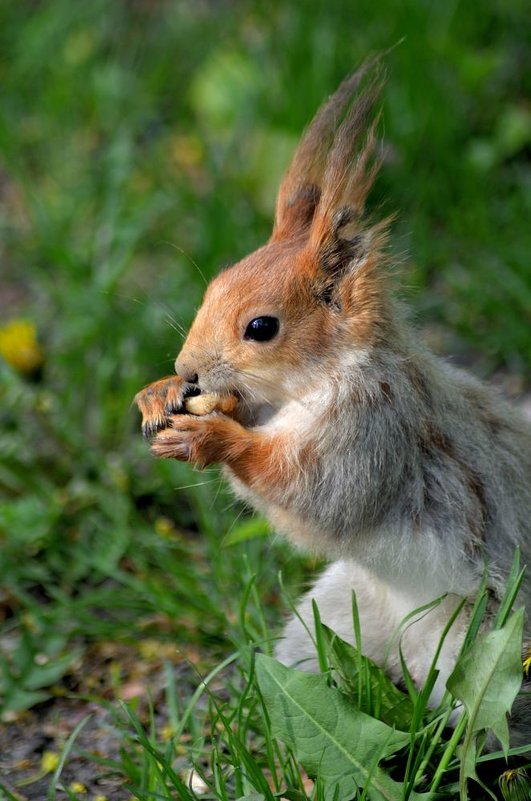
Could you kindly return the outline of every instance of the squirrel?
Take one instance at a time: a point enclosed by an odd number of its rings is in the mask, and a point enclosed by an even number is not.
[[[375,58],[346,78],[310,123],[281,182],[270,241],[212,280],[175,364],[175,373],[142,389],[134,398],[143,416],[143,430],[156,456],[188,461],[200,468],[220,463],[234,491],[296,544],[333,560],[288,622],[275,654],[281,662],[308,670],[318,670],[313,631],[312,599],[316,600],[322,620],[347,641],[353,642],[352,591],[356,592],[363,650],[399,684],[402,674],[398,645],[388,648],[397,627],[409,613],[441,596],[444,600],[407,627],[400,644],[413,681],[422,686],[446,623],[464,597],[474,598],[486,570],[488,593],[495,610],[518,546],[524,563],[531,563],[531,433],[525,421],[495,392],[465,372],[451,366],[424,347],[393,294],[386,240],[390,220],[369,223],[363,207],[380,165],[377,103],[385,79],[380,59]],[[430,702],[440,700],[465,636],[471,602],[460,613],[445,640],[438,662],[440,673]],[[531,702],[519,700],[514,705],[510,723],[512,746],[531,742]],[[530,635],[531,577],[526,576],[519,599],[527,608],[526,637]],[[192,406],[204,395],[210,398],[205,411]],[[234,399],[217,408],[216,397]]]

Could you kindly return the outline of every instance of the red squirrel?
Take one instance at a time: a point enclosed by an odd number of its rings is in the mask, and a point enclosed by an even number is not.
[[[422,686],[443,629],[460,600],[477,592],[486,565],[493,606],[501,596],[516,546],[520,547],[524,563],[531,559],[530,495],[531,435],[528,426],[494,391],[425,350],[391,290],[386,242],[388,220],[370,225],[364,214],[365,201],[380,166],[375,105],[384,81],[378,58],[348,77],[319,111],[307,129],[280,186],[272,235],[265,245],[216,277],[211,283],[175,364],[175,375],[153,383],[135,396],[143,417],[143,428],[155,456],[189,461],[200,468],[220,463],[234,490],[296,544],[334,560],[300,604],[299,615],[288,623],[276,654],[286,664],[317,670],[315,648],[308,630],[313,628],[311,599],[316,599],[323,621],[352,643],[352,590],[356,591],[364,651],[399,681],[402,675],[397,645],[388,648],[394,631],[407,614],[441,595],[445,600],[407,629],[400,644],[414,680]],[[439,661],[440,675],[431,700],[438,701],[463,641],[469,607],[465,606],[445,641]],[[512,744],[528,743],[531,737],[531,705],[516,704],[511,723]],[[531,581],[528,575],[519,599],[530,609]]]

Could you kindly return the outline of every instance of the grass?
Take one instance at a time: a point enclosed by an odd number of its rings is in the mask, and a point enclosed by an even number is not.
[[[203,676],[237,652],[236,666],[216,674],[182,724],[197,677],[179,683],[166,668],[165,726],[181,734],[165,740],[158,713],[138,701],[111,707],[119,750],[112,766],[92,753],[94,773],[119,773],[136,799],[189,797],[181,772],[199,759],[214,797],[225,799],[257,793],[269,798],[287,784],[295,801],[305,799],[308,785],[294,757],[282,750],[263,720],[253,672],[252,643],[266,644],[287,605],[280,592],[279,569],[289,594],[298,592],[305,576],[317,566],[312,558],[298,556],[233,506],[215,471],[197,475],[182,465],[153,461],[140,438],[131,399],[141,386],[168,373],[207,281],[220,267],[246,254],[269,235],[276,185],[301,131],[323,98],[368,52],[400,44],[390,53],[383,126],[388,156],[371,202],[379,212],[401,211],[393,232],[397,259],[404,263],[405,292],[421,324],[429,322],[432,339],[468,358],[474,352],[478,371],[486,375],[499,368],[521,377],[530,367],[529,332],[525,314],[531,302],[527,257],[531,250],[530,111],[531,76],[524,2],[490,0],[480,13],[471,4],[434,2],[328,3],[243,2],[236,4],[50,0],[31,4],[4,3],[0,9],[1,318],[3,350],[12,359],[0,362],[0,669],[4,726],[18,719],[28,707],[43,710],[66,691],[91,696],[103,704],[122,697],[128,671],[116,658],[103,666],[104,687],[87,681],[96,650],[111,643],[136,654],[142,643],[181,649],[168,665],[191,654]],[[29,362],[21,357],[21,339],[7,328],[16,318],[29,321],[26,340]],[[83,734],[68,745],[67,764]]]

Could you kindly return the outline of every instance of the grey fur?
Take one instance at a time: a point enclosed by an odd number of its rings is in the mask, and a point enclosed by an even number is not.
[[[475,595],[486,566],[493,610],[501,595],[517,545],[524,564],[531,564],[531,434],[528,425],[494,391],[420,347],[419,338],[387,291],[383,226],[365,227],[362,218],[364,200],[378,167],[372,110],[379,86],[378,74],[347,111],[347,101],[368,71],[367,67],[343,83],[309,128],[280,189],[273,240],[213,281],[176,364],[176,372],[197,373],[202,392],[237,391],[247,405],[247,417],[239,420],[241,442],[261,440],[271,447],[270,459],[279,480],[271,480],[264,464],[252,481],[240,480],[227,455],[220,457],[233,488],[298,545],[321,552],[334,561],[298,608],[306,627],[294,617],[276,651],[282,662],[316,668],[312,637],[311,597],[317,599],[323,621],[352,641],[351,593],[357,593],[364,649],[377,661],[384,662],[392,633],[405,615],[443,594],[446,600],[408,629],[405,646],[412,675],[422,685],[447,619],[461,598]],[[248,343],[240,336],[251,316],[275,314],[282,321],[277,345]],[[464,611],[445,642],[434,700],[441,696],[467,629]],[[513,743],[531,742],[531,711],[522,700],[512,723]],[[188,434],[170,430],[159,435],[166,444],[162,455],[187,458],[179,440]],[[527,610],[526,636],[530,636],[531,577],[528,573],[519,600]],[[392,677],[400,679],[396,644],[385,663]]]
[[[421,685],[447,617],[460,596],[473,596],[487,567],[493,609],[503,592],[516,547],[520,546],[523,564],[531,563],[530,497],[531,439],[528,424],[490,388],[403,339],[400,352],[378,347],[347,374],[335,376],[335,417],[321,416],[318,423],[318,448],[320,459],[287,504],[313,533],[309,546],[341,561],[334,563],[302,602],[298,611],[313,632],[312,597],[317,601],[323,621],[352,643],[351,592],[357,593],[365,650],[381,663],[394,628],[407,613],[445,593],[455,601],[448,611],[435,610],[428,617],[428,626],[435,635],[433,648],[412,673]],[[307,629],[294,617],[287,627],[276,654],[284,662],[316,670],[315,648]],[[511,728],[512,745],[531,743],[531,707],[523,698],[515,707]],[[434,699],[440,698],[445,681],[454,664],[466,624],[463,619],[448,640],[448,655]],[[419,624],[409,632],[408,652],[413,661],[425,647],[426,630]],[[531,583],[527,576],[518,601],[526,606],[528,637]],[[386,667],[397,682],[401,672],[396,652]],[[257,503],[267,514],[269,506]]]

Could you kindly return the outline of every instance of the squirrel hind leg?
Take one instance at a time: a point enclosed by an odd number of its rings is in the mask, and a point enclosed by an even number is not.
[[[312,601],[316,601],[322,622],[328,626],[344,640],[355,646],[352,612],[352,594],[355,590],[362,632],[362,646],[367,655],[381,665],[385,659],[387,646],[396,622],[393,617],[382,612],[382,606],[385,602],[385,595],[380,593],[381,585],[360,566],[353,562],[340,560],[329,565],[310,591],[303,597],[294,616],[286,624],[282,639],[276,644],[275,657],[284,664],[312,672],[319,670],[315,642],[315,631]],[[393,678],[401,678],[397,673]]]

